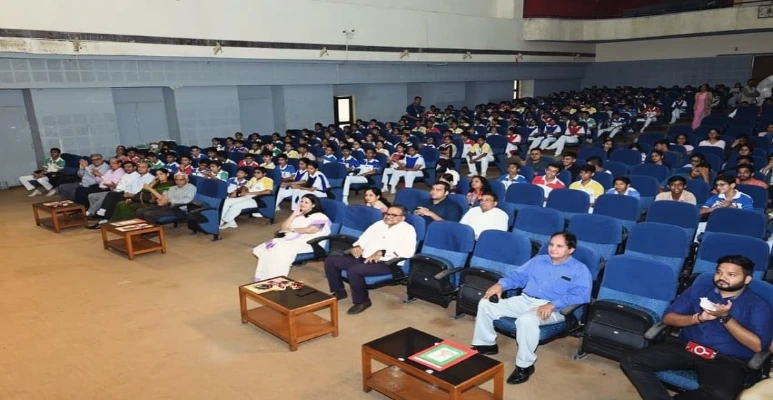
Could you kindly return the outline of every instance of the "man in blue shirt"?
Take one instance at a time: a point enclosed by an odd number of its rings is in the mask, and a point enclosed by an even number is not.
[[[577,244],[576,236],[565,231],[551,235],[547,255],[537,255],[489,288],[479,303],[472,342],[474,348],[482,354],[497,354],[496,335],[493,325],[493,321],[503,317],[517,318],[515,324],[517,328],[516,338],[518,346],[515,363],[515,369],[507,380],[507,384],[519,384],[527,381],[534,372],[535,352],[539,343],[540,325],[556,323],[565,320],[559,311],[566,306],[588,303],[591,297],[592,277],[587,267],[572,256]],[[522,287],[522,295],[501,299],[502,292]],[[498,302],[490,301],[491,296],[497,296]]]
[[[412,104],[408,105],[406,109],[406,113],[405,117],[412,122],[420,122],[422,118],[422,114],[425,112],[425,107],[421,106],[422,98],[416,95]]]
[[[700,214],[707,214],[712,212],[718,208],[734,208],[751,210],[753,207],[753,201],[751,197],[746,194],[736,190],[736,183],[734,178],[728,175],[721,175],[716,177],[714,181],[718,194],[709,198],[700,210]]]
[[[665,312],[662,323],[681,329],[679,338],[667,337],[665,342],[652,345],[627,355],[621,361],[621,366],[644,400],[671,399],[666,388],[658,379],[654,372],[666,370],[691,370],[698,374],[699,388],[673,397],[680,399],[735,399],[743,388],[747,362],[758,352],[766,349],[771,342],[773,315],[770,305],[762,298],[746,287],[752,281],[753,262],[742,255],[728,255],[719,259],[713,278],[713,284],[696,283],[681,294]],[[690,342],[715,351],[717,355],[712,359],[707,359],[687,351],[686,346]],[[704,309],[700,301],[705,297],[712,304]]]
[[[463,213],[461,206],[448,198],[450,191],[450,185],[445,182],[435,182],[430,189],[430,198],[420,202],[414,213],[424,218],[427,225],[435,221],[447,221],[458,222],[461,220]]]

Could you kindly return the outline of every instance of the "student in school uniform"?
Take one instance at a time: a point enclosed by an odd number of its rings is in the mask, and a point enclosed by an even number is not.
[[[253,154],[249,153],[247,153],[242,160],[238,162],[238,167],[246,167],[255,168],[260,166],[255,160]]]
[[[512,162],[507,165],[507,173],[502,175],[499,180],[504,186],[506,191],[510,185],[520,183],[529,183],[523,176],[519,174],[520,166],[518,163]]]
[[[405,179],[405,188],[412,188],[415,177],[423,177],[423,169],[426,165],[423,157],[417,151],[416,147],[410,146],[408,149],[408,153],[403,160],[398,161],[398,166],[392,175],[390,182],[392,194],[396,193],[396,189],[401,177]]]
[[[236,176],[228,178],[227,182],[229,186],[227,190],[229,194],[236,191],[242,187],[247,184],[248,180],[247,178],[249,174],[248,168],[244,167],[239,167],[236,172]]]
[[[277,158],[277,162],[276,169],[278,169],[283,180],[292,177],[296,173],[296,169],[293,165],[288,163],[288,155],[281,153]]]
[[[548,150],[555,150],[555,154],[562,154],[565,146],[568,144],[577,144],[586,133],[584,127],[579,124],[577,120],[571,120],[564,133],[564,134],[558,137],[555,142],[546,148]]]
[[[536,176],[532,179],[532,184],[543,187],[545,199],[545,201],[553,189],[562,189],[566,187],[564,183],[557,177],[562,168],[560,164],[552,163],[545,168],[545,174]]]
[[[332,147],[329,146],[324,148],[324,154],[322,157],[322,162],[323,164],[332,163],[337,163],[338,159],[335,155],[334,151]]]
[[[266,152],[264,152],[261,157],[263,162],[259,166],[262,167],[268,170],[269,169],[275,169],[276,166],[273,162],[273,157],[272,153]]]
[[[558,137],[562,135],[561,127],[558,125],[554,119],[550,118],[547,123],[544,127],[541,134],[537,137],[532,140],[530,146],[530,150],[538,147],[543,150],[547,149],[550,145],[556,141]]]
[[[146,160],[149,164],[152,170],[156,170],[167,167],[166,166],[166,164],[158,159],[158,155],[154,152],[148,152],[147,155],[147,160]]]
[[[351,155],[352,153],[351,148],[347,147],[342,147],[341,149],[342,157],[337,161],[340,163],[345,165],[347,170],[347,174],[351,175],[360,166],[360,162],[356,158]]]
[[[700,210],[701,215],[710,213],[719,208],[735,208],[749,210],[753,209],[753,201],[750,196],[737,190],[735,180],[732,176],[726,175],[718,175],[714,181],[718,194],[711,196],[704,204]]]
[[[222,170],[222,163],[218,160],[211,160],[209,166],[209,170],[203,173],[203,177],[207,179],[219,179],[224,181],[228,181],[229,175],[227,171]]]
[[[375,156],[375,149],[367,149],[366,152],[365,159],[361,161],[357,169],[351,175],[346,177],[343,186],[343,203],[348,205],[348,200],[351,184],[356,183],[368,183],[370,178],[375,175],[379,174],[382,167],[381,163]]]
[[[512,126],[508,128],[507,135],[507,140],[506,153],[509,157],[518,154],[520,143],[521,145],[522,139],[518,131],[516,126]]]
[[[177,162],[177,158],[176,154],[172,153],[167,153],[165,157],[166,159],[166,164],[165,168],[169,171],[171,175],[173,175],[177,173],[179,169],[179,163]]]
[[[42,186],[47,192],[46,196],[54,196],[57,192],[56,188],[51,184],[50,180],[51,174],[58,174],[65,166],[65,160],[60,157],[62,151],[58,148],[51,148],[48,158],[45,159],[41,169],[34,172],[30,175],[20,177],[19,180],[24,187],[30,192],[29,196],[32,197],[41,194],[40,190],[35,187],[31,182],[36,182]]]
[[[231,192],[225,200],[222,208],[220,229],[235,228],[239,227],[234,220],[239,216],[243,210],[253,208],[262,205],[262,201],[258,198],[269,195],[273,192],[273,179],[266,177],[266,169],[259,167],[254,169],[253,178],[246,182],[238,188]],[[247,172],[245,167],[242,172]]]
[[[293,190],[292,198],[293,210],[297,207],[300,200],[305,194],[311,194],[317,197],[326,198],[327,194],[326,192],[330,186],[328,179],[319,169],[319,165],[313,161],[309,161],[307,164],[307,175],[304,185]]]
[[[485,177],[486,175],[489,163],[494,161],[495,159],[491,146],[487,143],[485,137],[479,136],[474,144],[466,155],[466,159],[469,173],[467,177],[470,177],[478,175],[478,170],[475,166],[480,162],[480,175]]]
[[[182,173],[188,175],[189,175],[194,171],[193,166],[192,166],[190,157],[184,155],[180,157],[180,162],[178,170],[178,173]]]
[[[310,160],[306,158],[300,158],[298,161],[298,168],[294,173],[288,176],[283,176],[283,182],[277,194],[276,209],[278,211],[281,202],[285,199],[293,197],[294,190],[304,186],[308,177],[307,167]]]
[[[197,146],[191,146],[190,149],[190,157],[191,161],[197,161],[195,162],[201,161],[204,157],[205,159],[205,155],[201,153],[201,149]]]
[[[604,194],[604,190],[603,186],[592,178],[596,171],[595,166],[585,164],[579,168],[579,174],[580,180],[571,183],[569,189],[582,191],[586,193],[590,196],[591,207],[595,204],[595,200],[600,196]]]

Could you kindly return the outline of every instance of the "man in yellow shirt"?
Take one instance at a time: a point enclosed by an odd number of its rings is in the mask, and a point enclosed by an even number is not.
[[[591,207],[595,203],[595,199],[604,194],[604,188],[601,184],[594,180],[592,178],[595,173],[595,167],[587,164],[580,167],[580,173],[579,171],[580,180],[572,183],[569,187],[569,189],[585,191],[590,197]]]

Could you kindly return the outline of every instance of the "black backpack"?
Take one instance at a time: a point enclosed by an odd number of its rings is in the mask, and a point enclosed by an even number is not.
[[[455,293],[455,289],[451,281],[451,275],[440,279],[435,279],[435,275],[452,268],[450,262],[434,257],[419,254],[410,259],[410,269],[407,287],[408,302],[412,301],[418,298],[441,306],[447,308],[452,300]]]
[[[597,354],[618,361],[627,353],[633,350],[640,349],[648,345],[648,340],[644,337],[646,332],[654,325],[654,319],[649,313],[626,305],[604,300],[600,300],[593,303],[590,308],[586,325],[583,333],[580,350],[581,354],[586,353]]]
[[[483,297],[487,289],[496,284],[501,277],[498,273],[478,268],[465,268],[461,273],[460,284],[456,301],[456,308],[455,317],[457,318],[465,314],[476,317],[478,304]]]

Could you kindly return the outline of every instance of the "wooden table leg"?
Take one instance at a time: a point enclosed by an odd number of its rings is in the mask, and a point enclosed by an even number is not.
[[[37,207],[33,206],[33,213],[36,225],[36,226],[40,226],[41,224],[38,209]]]
[[[457,386],[456,388],[452,388],[449,392],[449,396],[450,400],[460,400],[461,398],[461,392],[459,388]]]
[[[79,211],[80,213],[80,218],[84,219],[83,220],[83,226],[86,227],[89,225],[85,207],[81,207]]]
[[[100,227],[102,237],[103,245],[104,249],[108,249],[107,227],[107,226],[108,225],[104,224]]]
[[[336,338],[339,334],[338,310],[338,303],[337,299],[335,299],[330,307],[331,317],[331,322],[333,325],[334,330],[332,336]]]
[[[248,322],[247,319],[247,309],[246,298],[246,294],[239,290],[240,305],[241,321],[244,324]]]
[[[56,211],[51,211],[52,221],[53,228],[55,233],[60,233],[59,216],[60,214]]]
[[[372,361],[369,353],[363,346],[362,353],[362,386],[364,392],[370,392],[372,389],[368,386],[367,382],[372,374],[372,367],[371,363]]]
[[[494,400],[504,400],[504,391],[503,387],[504,383],[504,367],[500,365],[499,370],[495,373],[493,381],[494,395]]]
[[[295,316],[291,311],[286,317],[288,325],[289,345],[290,351],[297,351],[298,347],[298,336],[295,318]]]
[[[129,260],[133,260],[134,258],[134,254],[133,243],[132,238],[133,238],[132,234],[127,232],[124,235],[125,242],[127,251],[127,255]]]
[[[166,254],[166,250],[165,233],[163,228],[159,228],[159,239],[161,247],[161,250],[162,254]]]

